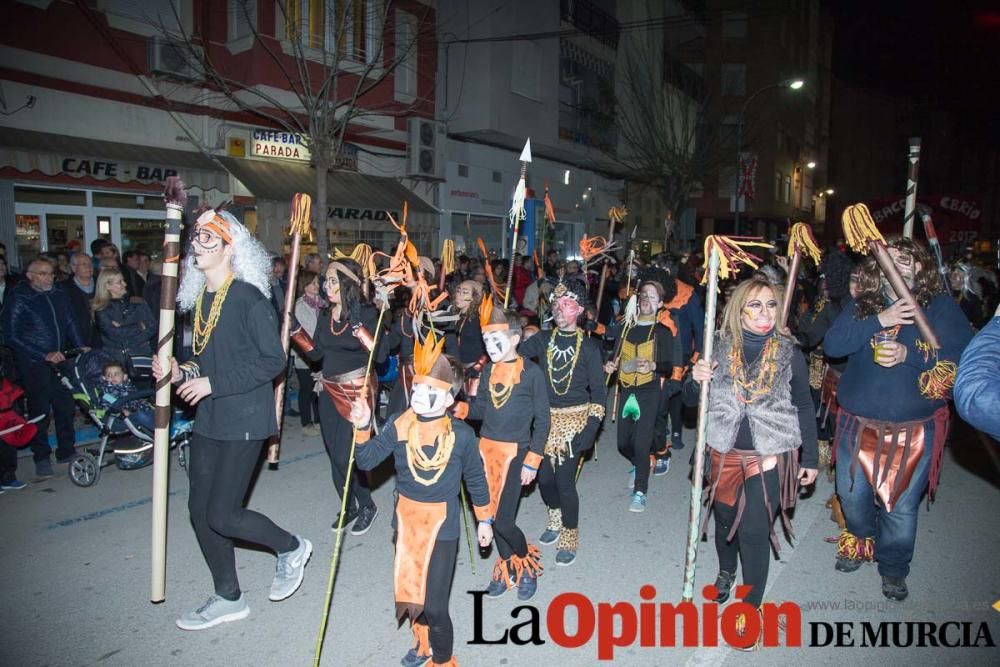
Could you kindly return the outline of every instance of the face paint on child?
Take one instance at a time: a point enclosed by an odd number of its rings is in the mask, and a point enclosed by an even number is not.
[[[518,337],[510,333],[508,329],[501,331],[489,331],[483,333],[484,344],[487,352],[492,362],[496,363],[509,360],[508,358],[516,347],[518,341]]]
[[[450,406],[454,401],[449,392],[425,383],[414,383],[412,388],[410,406],[417,415],[424,416],[434,416],[443,415],[446,408]]]

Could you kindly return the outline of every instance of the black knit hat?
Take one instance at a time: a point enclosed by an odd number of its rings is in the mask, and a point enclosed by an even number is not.
[[[588,305],[588,292],[587,285],[581,280],[574,278],[562,278],[552,291],[552,298],[554,299],[565,296],[568,296],[576,300],[578,304],[584,307]]]

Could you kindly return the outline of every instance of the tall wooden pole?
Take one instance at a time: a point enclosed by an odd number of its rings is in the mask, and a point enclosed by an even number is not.
[[[907,182],[904,215],[903,234],[904,238],[912,238],[916,206],[916,198],[919,168],[921,141],[920,137],[910,137],[909,142]]]
[[[296,296],[296,285],[303,229],[307,230],[311,208],[311,198],[308,194],[296,193],[293,198],[290,219],[292,239],[288,273],[288,286],[286,290],[281,331],[281,340],[287,364],[290,347],[291,320]],[[280,444],[283,427],[284,401],[286,393],[287,369],[275,383],[275,406],[278,431],[269,444],[267,460],[270,465],[279,463]],[[299,391],[312,391],[311,387],[300,387]]]
[[[169,177],[167,181],[164,196],[166,203],[166,220],[163,250],[157,356],[160,367],[168,370],[162,379],[156,382],[154,423],[151,566],[151,601],[156,604],[165,600],[167,512],[169,473],[169,438],[172,390],[170,373],[174,334],[176,300],[180,254],[180,240],[183,212],[187,197],[182,181],[176,177]]]
[[[682,597],[684,601],[691,601],[693,597],[698,544],[700,535],[704,465],[704,458],[707,440],[707,416],[709,396],[709,381],[701,384],[698,410],[696,447],[695,447],[689,517],[689,526]],[[720,262],[719,251],[713,248],[709,260],[709,268],[706,295],[703,350],[701,358],[711,364],[713,353],[717,304],[718,278]]]

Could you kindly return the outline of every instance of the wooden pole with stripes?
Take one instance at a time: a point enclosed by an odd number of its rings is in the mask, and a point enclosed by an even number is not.
[[[151,558],[152,564],[151,587],[151,601],[156,604],[165,600],[167,511],[168,496],[171,407],[172,392],[170,367],[173,354],[176,297],[178,284],[178,273],[181,250],[181,235],[183,211],[187,198],[182,181],[176,177],[168,177],[164,192],[166,220],[163,255],[157,355],[160,367],[168,370],[162,379],[156,382],[154,425]]]
[[[916,214],[916,200],[921,144],[921,138],[912,136],[909,140],[908,163],[907,182],[904,215],[903,234],[904,238],[913,239],[914,222]]]

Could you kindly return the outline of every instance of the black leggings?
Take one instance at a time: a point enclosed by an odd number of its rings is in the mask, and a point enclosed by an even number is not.
[[[318,396],[314,391],[315,382],[312,377],[312,370],[308,368],[295,368],[298,381],[298,405],[302,427],[312,424],[318,424],[320,420],[318,405],[319,405]]]
[[[444,663],[452,658],[454,639],[453,627],[449,612],[449,601],[457,554],[458,540],[440,540],[435,543],[428,568],[424,609],[420,620],[426,623],[429,629],[429,641],[435,663]]]
[[[735,574],[738,554],[742,563],[743,584],[753,586],[745,601],[757,608],[761,603],[766,585],[771,557],[770,530],[780,504],[778,472],[775,468],[749,478],[744,483],[746,498],[744,511],[732,541],[726,540],[737,514],[737,507],[717,502],[713,504],[716,518],[715,541],[720,570]],[[770,516],[765,506],[761,476],[767,486],[767,498],[771,505]]]
[[[265,441],[224,441],[214,440],[195,433],[190,441],[188,470],[190,485],[188,505],[192,524],[201,549],[212,575],[216,594],[228,600],[237,600],[241,594],[235,563],[234,539],[266,546],[276,553],[283,553],[297,548],[298,542],[294,536],[277,526],[267,516],[244,508],[244,500]]]
[[[552,467],[551,459],[547,456],[543,459],[538,474],[538,485],[544,502],[551,509],[561,509],[563,527],[573,529],[578,528],[579,514],[579,496],[577,491],[575,478],[580,452],[576,451],[576,446],[579,441],[579,435],[574,441],[573,456],[564,459],[563,464]]]
[[[619,406],[618,423],[618,447],[620,452],[634,464],[635,470],[634,491],[646,493],[648,489],[649,473],[649,455],[656,450],[654,440],[655,426],[661,403],[662,392],[653,388],[644,390],[622,389]],[[627,400],[634,395],[638,404],[640,413],[638,420],[622,417],[621,413]]]
[[[654,451],[659,458],[666,458],[668,446],[674,438],[679,439],[683,429],[683,404],[681,392],[669,389],[660,393],[660,399],[653,437]]]
[[[345,484],[353,436],[353,425],[340,415],[328,394],[324,392],[320,397],[319,406],[320,423],[323,440],[331,463],[332,479],[338,496],[342,495]],[[351,477],[347,507],[348,513],[355,507],[359,508],[373,505],[366,473],[361,472],[355,464]]]
[[[499,498],[494,525],[494,535],[499,555],[504,559],[508,559],[512,555],[523,557],[527,555],[527,541],[522,531],[516,524],[516,519],[521,493],[521,472],[524,459],[528,449],[522,447],[511,462],[502,492]]]

